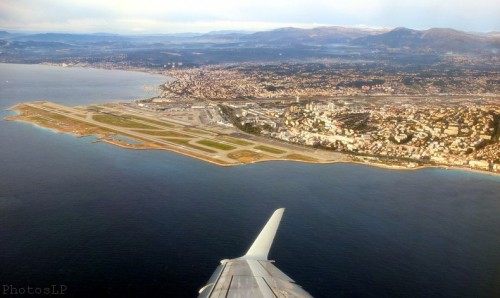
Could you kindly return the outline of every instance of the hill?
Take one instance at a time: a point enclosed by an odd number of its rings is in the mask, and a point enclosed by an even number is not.
[[[430,52],[447,52],[470,53],[482,53],[500,49],[500,39],[494,36],[473,34],[447,28],[435,28],[420,31],[401,27],[382,34],[362,37],[352,41],[353,45],[368,47],[391,49],[397,49],[413,51]]]
[[[353,28],[351,27],[329,26],[327,27],[319,27],[311,29],[305,29],[289,27],[268,31],[264,31],[258,32],[244,36],[240,39],[247,41],[251,41],[265,43],[314,43],[318,44],[333,43],[346,43],[357,38],[368,36],[383,32],[379,30]]]

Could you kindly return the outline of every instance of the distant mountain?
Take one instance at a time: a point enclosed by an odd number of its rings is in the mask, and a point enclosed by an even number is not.
[[[387,47],[393,48],[397,48],[405,46],[413,46],[420,41],[423,34],[419,31],[401,27],[400,27],[388,32],[377,35],[369,36],[358,38],[352,42],[353,44],[366,46]]]
[[[320,27],[309,29],[294,28],[292,27],[276,29],[276,30],[258,32],[242,37],[242,40],[249,41],[253,41],[265,43],[345,43],[357,38],[364,37],[379,33],[386,32],[382,30],[361,29],[357,28],[334,26],[329,26],[327,27]]]
[[[120,42],[127,41],[131,38],[125,36],[110,34],[81,34],[59,33],[42,33],[40,34],[23,35],[16,37],[16,40],[23,41],[51,42],[70,43],[77,43],[100,42]]]
[[[91,35],[96,36],[119,36],[119,34],[104,32],[94,32],[96,33],[92,33]]]
[[[60,49],[71,48],[72,46],[66,43],[59,42],[43,41],[14,41],[10,43],[10,47],[23,48],[35,48],[33,47],[48,49]]]
[[[447,53],[496,54],[500,53],[500,32],[478,33],[468,33],[452,29],[442,28],[435,28],[427,30],[416,30],[400,27],[392,30],[386,29],[375,29],[332,26],[326,26],[309,29],[294,28],[290,27],[267,31],[256,32],[238,31],[216,31],[203,34],[197,33],[138,35],[120,35],[108,33],[80,34],[58,33],[26,34],[14,34],[4,31],[0,31],[0,38],[3,46],[25,48],[29,47],[38,48],[68,48],[101,47],[108,49],[156,49],[164,47],[170,47],[221,48],[226,49],[235,47],[240,48],[285,48],[295,51],[307,49],[316,49],[320,46],[336,44],[342,44],[360,47],[370,51],[374,49],[381,50],[400,51],[408,53],[425,53],[440,54]]]
[[[229,30],[224,30],[222,31],[214,31],[203,34],[199,36],[198,35],[198,39],[202,39],[225,40],[232,40],[239,39],[252,33],[254,32],[244,31],[239,31],[233,30],[235,31]]]
[[[220,35],[233,34],[246,35],[250,34],[255,33],[255,31],[241,30],[217,30],[215,31],[211,31],[204,34],[205,35]]]
[[[352,41],[352,44],[360,46],[380,48],[406,49],[416,51],[455,52],[465,53],[485,52],[500,48],[499,40],[495,37],[468,33],[452,29],[444,28],[434,28],[422,31],[405,28],[400,27],[386,33],[376,35],[361,37]]]

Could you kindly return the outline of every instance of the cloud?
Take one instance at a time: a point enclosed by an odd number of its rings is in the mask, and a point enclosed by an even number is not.
[[[110,31],[120,33],[134,32],[157,33],[196,31],[202,32],[217,29],[252,29],[257,30],[274,28],[286,25],[301,24],[307,26],[314,24],[333,24],[344,25],[365,24],[371,26],[403,26],[415,28],[446,27],[453,27],[458,29],[483,31],[500,30],[500,0],[443,0],[439,1],[431,0],[410,1],[396,0],[247,0],[236,1],[216,0],[207,1],[203,0],[119,0],[0,0],[0,28],[10,30],[51,31],[76,31],[81,32]]]

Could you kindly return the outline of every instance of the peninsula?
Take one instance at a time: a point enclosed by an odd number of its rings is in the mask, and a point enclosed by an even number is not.
[[[24,121],[62,133],[67,133],[79,137],[95,135],[99,137],[94,141],[101,141],[125,148],[134,149],[161,149],[175,152],[223,166],[235,165],[273,160],[288,160],[308,162],[321,162],[325,163],[343,161],[350,161],[348,157],[342,154],[287,144],[240,132],[233,127],[223,127],[207,126],[199,110],[193,109],[189,111],[184,110],[175,113],[175,117],[166,117],[166,113],[156,114],[135,107],[131,104],[112,104],[72,107],[65,106],[50,102],[32,102],[19,104],[10,108],[20,114],[4,118],[7,120]]]

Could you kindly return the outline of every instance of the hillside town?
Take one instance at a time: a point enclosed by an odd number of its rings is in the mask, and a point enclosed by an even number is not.
[[[165,84],[161,98],[181,100],[230,100],[278,98],[294,98],[298,96],[304,98],[358,96],[383,96],[392,95],[396,96],[461,95],[481,94],[492,95],[500,93],[500,61],[492,60],[493,64],[488,67],[476,67],[474,58],[460,57],[450,57],[447,61],[446,71],[441,70],[439,66],[430,68],[398,67],[371,62],[361,63],[301,63],[213,65],[196,68],[172,69],[164,73],[177,79],[176,81]]]
[[[256,127],[261,134],[284,141],[355,154],[360,159],[378,158],[391,160],[404,161],[406,166],[413,167],[424,164],[431,164],[466,167],[491,171],[500,172],[500,145],[498,141],[499,133],[500,106],[497,102],[480,99],[472,100],[451,101],[447,103],[411,102],[413,100],[401,100],[390,105],[386,99],[375,103],[348,100],[322,101],[277,106],[253,104],[249,105],[229,104],[235,113],[241,127]]]
[[[438,67],[426,68],[396,68],[383,64],[337,63],[334,67],[327,63],[230,64],[168,70],[167,74],[177,80],[166,83],[160,96],[142,103],[149,108],[164,110],[179,107],[183,109],[206,108],[219,125],[233,125],[243,131],[290,143],[347,153],[360,162],[381,163],[409,167],[428,165],[453,166],[489,171],[500,172],[500,99],[496,94],[500,94],[500,68],[495,66],[499,61],[492,61],[493,65],[478,67],[477,57],[450,56],[445,59],[447,64],[445,72]]]

